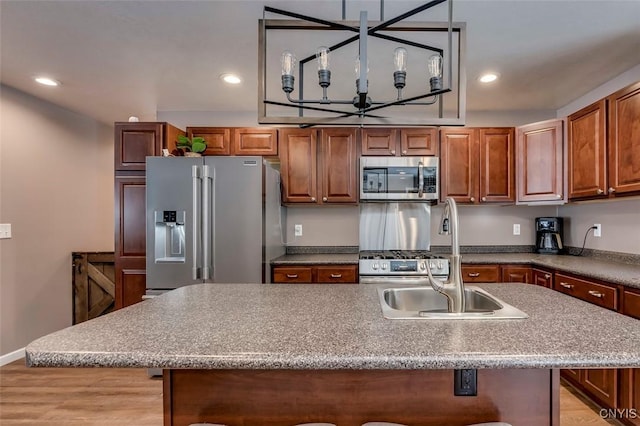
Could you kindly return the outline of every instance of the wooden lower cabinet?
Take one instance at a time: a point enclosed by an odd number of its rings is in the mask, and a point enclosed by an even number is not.
[[[640,426],[640,369],[620,369],[620,381],[621,389],[619,397],[620,402],[619,407],[622,411],[622,419],[627,424],[635,426]]]
[[[501,278],[500,265],[489,265],[485,264],[473,265],[462,265],[462,277],[464,283],[492,283],[499,282]]]
[[[532,268],[528,266],[516,265],[505,265],[501,267],[502,278],[502,282],[533,283],[533,272]]]
[[[618,302],[619,292],[617,287],[571,275],[566,274],[556,273],[554,279],[554,289],[556,290],[602,307],[614,310],[618,310]]]
[[[543,269],[533,268],[532,273],[533,271],[532,279],[533,279],[532,283],[538,285],[548,288],[553,288],[553,272]]]
[[[274,266],[272,269],[272,283],[326,283],[349,284],[354,284],[358,283],[358,269],[357,265],[301,265],[297,266]]]

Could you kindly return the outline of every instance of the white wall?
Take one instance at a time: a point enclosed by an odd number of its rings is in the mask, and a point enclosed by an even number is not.
[[[113,169],[113,131],[111,127],[6,86],[0,86],[0,223],[12,223],[13,238],[0,240],[0,354],[4,355],[23,347],[36,338],[72,324],[72,272],[71,251],[113,251],[114,242]]]

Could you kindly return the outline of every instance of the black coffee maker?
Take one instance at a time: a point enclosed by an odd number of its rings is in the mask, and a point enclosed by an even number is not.
[[[560,217],[540,217],[535,219],[536,233],[536,252],[543,254],[557,254],[562,252],[563,248],[562,238],[563,232],[563,219]]]

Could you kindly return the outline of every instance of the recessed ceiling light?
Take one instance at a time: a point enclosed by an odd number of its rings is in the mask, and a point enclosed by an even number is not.
[[[494,81],[497,80],[499,75],[496,73],[486,73],[479,77],[478,80],[483,83],[489,83]]]
[[[59,86],[60,82],[50,78],[46,77],[36,77],[34,80],[40,84],[48,86]]]
[[[223,74],[219,77],[225,82],[231,84],[238,84],[242,82],[242,80],[237,75],[233,74]]]

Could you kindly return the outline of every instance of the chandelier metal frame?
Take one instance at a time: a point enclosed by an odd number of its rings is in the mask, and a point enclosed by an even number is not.
[[[367,11],[361,11],[359,23],[351,21],[329,21],[266,6],[263,14],[270,13],[296,18],[292,20],[276,19],[259,19],[259,36],[258,123],[263,124],[287,124],[310,125],[318,124],[359,125],[465,125],[466,81],[464,62],[466,43],[466,23],[452,22],[452,0],[433,0],[394,18],[372,25],[367,20]],[[327,98],[325,75],[320,76],[320,84],[323,88],[323,99],[304,99],[304,65],[314,60],[317,56],[311,55],[300,60],[298,64],[298,99],[291,98],[291,91],[294,79],[287,80],[291,85],[288,91],[284,88],[288,103],[267,98],[267,37],[270,30],[350,31],[357,34],[329,47],[332,52],[352,43],[358,42],[360,63],[367,64],[367,38],[370,36],[429,51],[439,53],[447,63],[447,87],[432,84],[429,92],[403,99],[402,89],[398,87],[398,98],[391,100],[374,102],[368,96],[368,66],[361,66],[357,83],[356,98],[348,100],[332,100]],[[438,116],[425,116],[416,120],[380,116],[377,111],[387,107],[402,105],[406,106],[429,105],[438,102]],[[447,32],[447,50],[442,49],[380,32]],[[448,20],[444,22],[401,22],[408,18],[448,1]],[[457,53],[457,110],[454,116],[444,117],[442,94],[452,92],[454,64],[453,58]],[[285,106],[298,109],[298,116],[267,116],[267,105]],[[304,111],[320,111],[337,114],[333,117],[304,115]],[[341,110],[331,106],[351,104],[354,110]],[[454,34],[457,34],[457,49],[454,53],[453,42]],[[426,98],[431,98],[426,101],[420,101]]]

